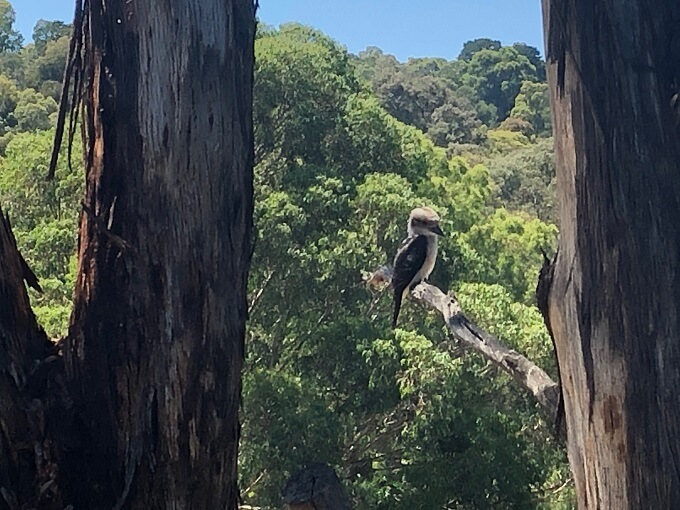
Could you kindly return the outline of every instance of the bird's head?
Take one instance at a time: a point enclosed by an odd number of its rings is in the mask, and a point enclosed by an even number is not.
[[[443,236],[444,234],[439,225],[440,218],[434,210],[428,207],[420,207],[412,210],[409,217],[408,224],[408,232],[410,236],[420,235],[433,236]]]

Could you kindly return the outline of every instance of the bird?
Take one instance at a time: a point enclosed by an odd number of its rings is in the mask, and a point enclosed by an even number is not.
[[[391,283],[394,293],[394,305],[392,321],[392,329],[396,328],[398,318],[404,294],[422,281],[428,278],[436,264],[438,237],[445,235],[439,224],[440,218],[434,210],[428,207],[419,207],[412,210],[409,216],[407,227],[408,237],[402,241],[394,259],[392,279]]]

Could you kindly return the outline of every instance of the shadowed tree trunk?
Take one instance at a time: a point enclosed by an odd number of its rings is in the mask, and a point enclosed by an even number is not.
[[[236,465],[241,378],[252,211],[252,125],[251,121],[254,6],[250,0],[203,0],[91,2],[86,16],[85,71],[89,85],[84,98],[88,131],[86,196],[80,229],[79,266],[74,307],[65,354],[67,372],[82,423],[85,460],[70,490],[81,508],[177,508],[236,508]],[[78,490],[84,479],[91,491]]]
[[[17,249],[8,219],[0,212],[0,509],[35,508],[61,510],[64,506],[58,484],[57,448],[46,425],[47,420],[59,422],[63,417],[53,411],[67,407],[69,403],[57,402],[63,386],[61,359],[55,356],[56,348],[38,325],[31,309],[24,281],[39,289],[34,275],[27,267]],[[48,386],[59,389],[48,392],[44,391]]]
[[[35,360],[50,360],[52,346],[35,323],[20,275],[22,268],[8,225],[0,227],[0,305],[0,509],[33,505],[49,489],[54,509],[71,504],[77,509],[236,509],[238,500],[236,473],[246,300],[246,283],[251,251],[253,138],[251,113],[255,8],[252,0],[91,0],[80,3],[82,17],[76,19],[74,79],[82,79],[86,164],[86,194],[81,217],[74,310],[58,364],[70,393],[59,402],[61,386],[35,379]],[[60,418],[46,422],[40,405]],[[33,415],[27,403],[39,407]]]
[[[599,0],[543,0],[547,53],[552,99],[560,208],[561,239],[549,300],[548,318],[554,334],[564,391],[569,453],[580,509],[676,509],[680,498],[680,233],[680,140],[676,107],[680,72],[680,4],[675,0],[630,0],[622,2]]]

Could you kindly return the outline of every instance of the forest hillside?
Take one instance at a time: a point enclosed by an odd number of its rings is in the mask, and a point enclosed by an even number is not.
[[[456,59],[421,58],[402,62],[372,46],[355,56],[325,34],[306,26],[290,24],[276,28],[260,25],[255,47],[255,219],[257,238],[250,276],[250,296],[239,471],[244,504],[259,508],[280,508],[282,488],[290,475],[311,462],[322,461],[334,466],[357,509],[568,509],[574,506],[566,455],[539,412],[537,403],[495,367],[451,340],[439,316],[410,301],[403,308],[400,329],[390,330],[390,296],[368,289],[362,280],[367,273],[389,262],[404,235],[409,209],[425,204],[439,211],[445,233],[431,282],[445,290],[453,290],[467,312],[478,323],[554,375],[555,370],[550,341],[533,299],[542,250],[554,253],[557,237],[551,128],[545,65],[537,49],[519,42],[507,47],[490,38],[467,42]],[[8,0],[0,0],[0,203],[11,219],[19,248],[39,277],[44,293],[31,292],[32,306],[49,335],[58,339],[67,329],[75,277],[76,232],[84,180],[79,126],[73,126],[71,154],[64,145],[54,180],[46,181],[70,28],[64,22],[40,20],[26,42],[13,27],[14,11]]]

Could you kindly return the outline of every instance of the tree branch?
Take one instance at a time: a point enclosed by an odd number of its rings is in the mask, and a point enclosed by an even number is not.
[[[442,314],[448,328],[456,339],[477,352],[510,375],[524,388],[529,391],[540,405],[551,421],[555,420],[559,399],[559,385],[541,368],[521,354],[505,345],[492,335],[483,330],[469,320],[465,315],[460,305],[453,294],[446,294],[437,287],[427,283],[421,283],[411,290],[412,297],[438,311]],[[383,266],[367,278],[367,283],[371,285],[384,285],[391,280],[392,268]]]

